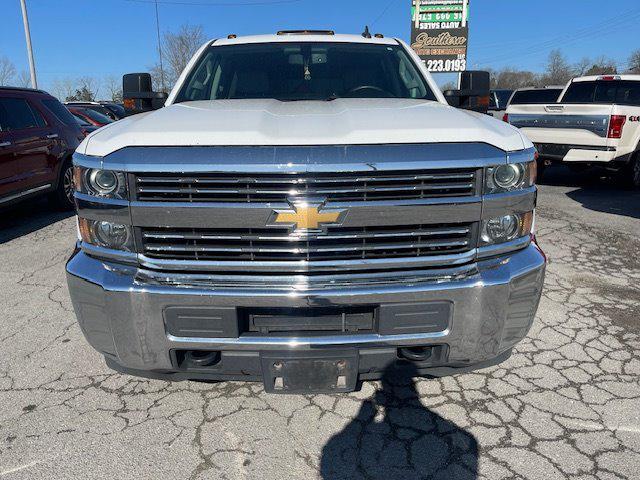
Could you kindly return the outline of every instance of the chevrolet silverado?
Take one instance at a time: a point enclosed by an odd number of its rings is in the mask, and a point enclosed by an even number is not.
[[[451,107],[415,53],[401,39],[304,31],[241,38],[234,35],[205,43],[189,63],[162,107],[106,126],[86,139],[74,154],[78,244],[66,267],[69,289],[80,327],[87,339],[113,369],[135,375],[170,380],[188,379],[262,381],[269,393],[351,392],[361,380],[380,378],[385,368],[409,366],[422,375],[449,375],[503,362],[530,328],[539,302],[547,260],[533,238],[536,191],[535,148],[516,128],[483,114]],[[139,99],[156,99],[143,74],[132,74],[140,86]]]

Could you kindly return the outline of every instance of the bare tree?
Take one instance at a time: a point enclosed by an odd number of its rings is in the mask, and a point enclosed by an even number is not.
[[[640,49],[633,51],[629,58],[628,67],[628,71],[632,73],[636,73],[640,74]]]
[[[110,75],[105,78],[103,84],[105,89],[110,100],[117,102],[121,102],[123,97],[122,90],[122,80],[114,75]]]
[[[65,101],[74,94],[76,87],[76,83],[73,79],[66,77],[68,78],[56,79],[53,83],[51,92],[61,101]]]
[[[27,87],[31,87],[31,77],[29,72],[25,70],[22,70],[18,75],[16,81],[15,80],[16,86],[27,88]]]
[[[5,55],[0,58],[0,85],[11,85],[16,72],[15,66]]]
[[[77,79],[78,89],[82,91],[86,91],[84,97],[91,97],[91,99],[87,98],[83,98],[81,100],[94,101],[98,98],[100,89],[100,82],[96,78],[89,76],[82,76]]]
[[[534,72],[523,70],[518,70],[512,67],[506,67],[499,70],[488,69],[491,81],[490,85],[492,89],[515,89],[527,87],[536,87],[540,82],[540,76]]]
[[[513,90],[528,87],[537,86],[539,82],[539,78],[534,72],[517,70],[512,68],[506,68],[499,71],[495,72],[493,78],[494,88],[510,89]]]
[[[575,69],[570,65],[565,57],[560,50],[553,50],[549,56],[545,72],[542,77],[542,82],[546,85],[560,85],[565,84],[575,76]]]
[[[441,86],[441,89],[443,92],[447,90],[456,90],[458,87],[457,82],[451,81],[449,81]]]
[[[85,86],[81,86],[81,87],[75,90],[75,93],[67,97],[64,101],[75,101],[92,102],[96,100],[96,98],[92,91]]]
[[[586,57],[585,56],[582,60],[575,65],[574,69],[577,76],[584,76],[589,69],[593,64],[590,58]]]
[[[617,74],[617,66],[615,61],[603,55],[595,60],[590,67],[583,75],[598,75]]]
[[[164,33],[161,45],[161,49],[164,62],[164,72],[160,71],[159,63],[150,68],[155,87],[158,90],[164,89],[166,92],[173,86],[191,58],[206,39],[201,25],[194,26],[187,24],[182,25],[177,33],[168,32]]]

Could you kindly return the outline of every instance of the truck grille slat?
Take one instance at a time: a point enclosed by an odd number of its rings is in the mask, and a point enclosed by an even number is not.
[[[160,188],[138,187],[139,194],[218,194],[227,195],[231,194],[244,195],[272,195],[295,196],[305,195],[306,196],[350,193],[379,192],[412,191],[423,190],[468,190],[473,187],[472,183],[460,184],[422,185],[374,186],[376,187],[358,187],[338,189],[334,188],[330,189],[325,188],[304,190],[288,189],[227,189],[205,188],[196,187],[194,188],[180,188],[170,187]]]
[[[287,240],[292,242],[298,239],[294,236],[290,236],[287,231],[279,235],[274,235],[272,231],[267,234],[260,234],[256,233],[240,235],[226,234],[173,233],[151,232],[145,231],[144,235],[145,239],[170,240],[219,240],[230,241],[243,240],[266,241],[274,241]],[[429,230],[422,229],[410,232],[373,232],[329,234],[322,235],[322,239],[329,240],[342,240],[372,238],[392,238],[394,237],[448,235],[464,235],[469,233],[469,228],[451,228],[453,229]],[[312,240],[319,236],[312,234],[304,238]]]
[[[399,257],[417,257],[468,252],[473,244],[473,230],[471,225],[416,225],[410,226],[347,228],[339,227],[329,227],[327,234],[291,235],[286,231],[265,234],[258,229],[222,229],[218,230],[202,229],[141,229],[142,252],[147,258],[186,260],[253,261],[309,261],[361,259]]]
[[[149,174],[139,176],[139,182],[151,184],[158,183],[166,184],[177,183],[185,183],[208,184],[212,183],[237,184],[241,183],[280,184],[284,183],[288,184],[295,183],[307,184],[324,183],[376,182],[399,181],[442,180],[472,180],[474,177],[474,171],[469,173],[435,174],[422,174],[404,175],[400,174],[392,176],[385,174],[378,176],[364,176],[356,174],[344,178],[336,177],[299,177],[293,174],[289,174],[289,177],[272,178],[266,177],[217,177],[213,176],[199,177],[176,177],[171,175]]]
[[[136,198],[141,201],[188,202],[237,202],[248,203],[285,202],[288,198],[300,196],[310,197],[317,196],[326,196],[335,201],[370,201],[394,199],[418,199],[440,197],[457,197],[472,196],[476,194],[477,174],[476,170],[454,170],[456,171],[412,172],[401,172],[314,174],[259,174],[249,177],[238,177],[237,175],[213,174],[188,175],[151,173],[137,175],[135,183]]]

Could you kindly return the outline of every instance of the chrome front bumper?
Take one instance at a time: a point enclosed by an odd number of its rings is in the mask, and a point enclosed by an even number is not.
[[[136,373],[151,372],[171,374],[176,369],[170,352],[177,349],[222,351],[224,365],[224,355],[257,359],[265,351],[307,351],[311,349],[352,348],[362,353],[388,352],[393,357],[397,347],[410,346],[446,345],[448,353],[445,366],[462,367],[488,362],[505,354],[526,335],[533,321],[540,297],[545,273],[545,256],[533,243],[520,251],[454,269],[431,271],[427,274],[383,279],[354,279],[351,284],[330,282],[318,283],[272,284],[263,278],[243,283],[207,282],[207,276],[184,274],[177,279],[146,270],[96,259],[78,250],[66,264],[69,289],[80,327],[91,345],[106,356],[110,364]],[[265,337],[242,335],[237,338],[196,338],[170,336],[165,329],[164,312],[167,307],[312,307],[402,304],[411,304],[450,300],[453,306],[451,318],[446,328],[437,332],[394,335],[362,334],[297,337]],[[375,364],[390,356],[374,356],[373,364],[364,363],[370,375],[387,366]],[[243,371],[221,370],[215,378],[252,376]]]

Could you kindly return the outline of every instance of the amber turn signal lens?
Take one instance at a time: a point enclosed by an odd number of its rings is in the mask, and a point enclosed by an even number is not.
[[[535,161],[529,163],[529,174],[530,184],[534,186],[537,182],[538,167],[537,166],[537,151],[536,154],[536,160],[533,160]]]
[[[78,166],[74,166],[73,171],[73,178],[74,188],[76,191],[80,191],[83,183],[82,178],[83,173],[83,169],[82,168]]]
[[[81,240],[84,242],[91,243],[91,234],[89,222],[88,220],[84,218],[78,217],[78,227],[80,234]]]
[[[520,215],[520,221],[519,230],[520,236],[523,236],[531,234],[533,228],[534,214],[533,212],[528,212]]]

